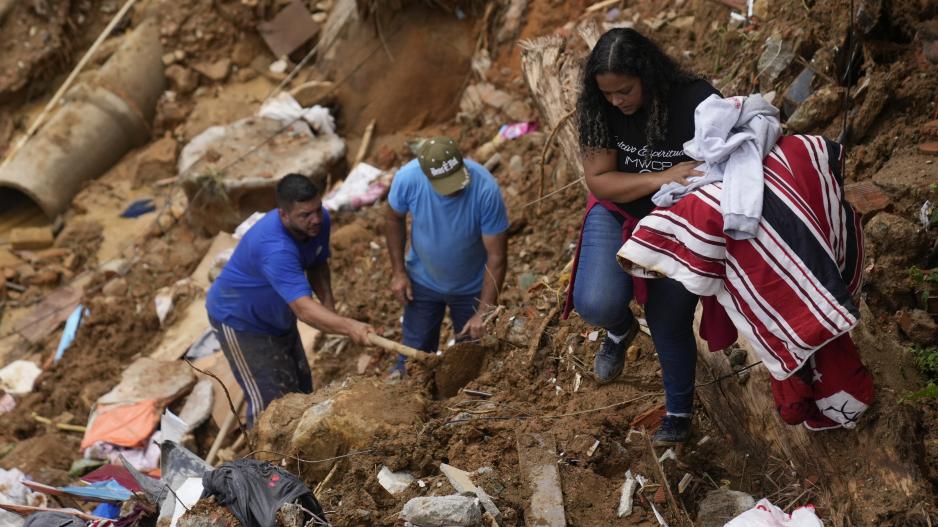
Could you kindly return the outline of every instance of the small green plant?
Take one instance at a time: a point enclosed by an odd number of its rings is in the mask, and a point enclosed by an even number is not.
[[[916,347],[909,348],[919,368],[929,379],[929,381],[938,381],[938,346]]]
[[[920,301],[923,306],[928,303],[928,298],[934,294],[938,294],[938,273],[934,270],[923,270],[913,265],[908,271],[909,279],[917,293]]]
[[[926,387],[922,389],[912,393],[908,394],[907,399],[913,400],[922,399],[938,399],[938,385],[933,383],[929,383]]]

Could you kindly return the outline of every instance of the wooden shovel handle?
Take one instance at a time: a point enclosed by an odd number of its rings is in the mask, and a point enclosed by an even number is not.
[[[385,338],[372,333],[373,334],[369,334],[369,341],[374,345],[389,351],[395,352],[410,358],[425,362],[430,358],[430,354]]]

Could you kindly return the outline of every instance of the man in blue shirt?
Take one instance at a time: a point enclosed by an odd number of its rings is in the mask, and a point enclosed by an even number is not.
[[[256,418],[273,400],[292,392],[311,393],[313,388],[311,374],[297,328],[297,319],[324,332],[348,335],[356,344],[367,345],[372,328],[367,324],[335,314],[329,263],[330,219],[321,202],[322,191],[306,176],[290,173],[279,182],[276,189],[277,209],[270,211],[249,230],[240,241],[230,259],[207,293],[206,306],[210,320],[227,359],[248,403],[248,422],[251,427]],[[320,302],[312,300],[313,291]]]
[[[394,178],[388,198],[389,206],[386,218],[386,237],[393,270],[392,290],[404,307],[403,344],[429,352],[435,352],[439,346],[441,324],[448,306],[457,338],[481,338],[484,332],[483,312],[494,308],[506,274],[508,217],[498,184],[490,173],[476,162],[464,159],[454,141],[446,137],[437,137],[423,142],[419,149],[417,158],[400,169]],[[410,249],[405,263],[406,217],[409,213],[412,217]],[[399,357],[397,369],[403,375],[404,367],[403,357]]]

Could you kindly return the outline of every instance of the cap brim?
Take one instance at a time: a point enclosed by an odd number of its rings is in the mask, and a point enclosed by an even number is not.
[[[470,178],[468,170],[463,166],[458,170],[444,177],[430,179],[431,184],[436,192],[442,195],[450,195],[464,189],[469,183]]]

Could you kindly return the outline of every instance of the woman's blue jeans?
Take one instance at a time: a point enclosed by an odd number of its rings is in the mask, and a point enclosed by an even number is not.
[[[633,294],[632,278],[618,266],[615,256],[622,244],[622,224],[615,215],[598,204],[592,208],[585,221],[574,287],[573,301],[575,309],[581,318],[593,325],[600,326],[617,335],[622,335],[631,327],[634,317],[629,307]],[[678,282],[671,279],[648,279],[648,300],[645,306],[645,314],[660,362],[668,412],[674,414],[691,414],[693,406],[696,360],[696,343],[693,332],[693,320],[698,297],[690,293]]]

